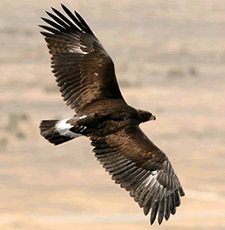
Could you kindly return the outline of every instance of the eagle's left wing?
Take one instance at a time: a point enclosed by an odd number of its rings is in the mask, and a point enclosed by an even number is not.
[[[180,196],[184,196],[184,192],[176,175],[168,159],[165,154],[150,141],[137,125],[131,127],[127,127],[105,137],[90,137],[93,146],[95,146],[94,151],[97,158],[106,170],[112,175],[112,179],[126,189],[143,210],[146,216],[150,211],[150,219],[151,225],[155,220],[156,216],[158,215],[158,222],[160,225],[164,217],[167,221],[171,213],[175,215],[176,209],[180,204]]]
[[[77,12],[72,13],[66,6],[62,5],[64,14],[52,7],[53,13],[47,12],[47,13],[51,19],[42,18],[48,25],[39,25],[45,30],[41,32],[44,36],[48,46],[51,57],[52,68],[62,96],[69,106],[78,113],[84,108],[92,102],[107,99],[114,99],[119,100],[125,103],[119,88],[115,74],[114,65],[113,61],[82,17]]]

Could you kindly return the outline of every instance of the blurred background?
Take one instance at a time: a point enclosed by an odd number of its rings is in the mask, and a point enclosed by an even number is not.
[[[66,0],[62,1],[72,10],[76,10],[83,16],[113,59],[116,67],[116,71],[122,92],[128,103],[135,107],[152,111],[157,116],[157,121],[144,124],[142,128],[151,139],[166,152],[186,192],[186,197],[182,199],[182,204],[168,222],[163,222],[162,226],[154,225],[149,227],[149,218],[144,216],[142,211],[126,192],[113,182],[94,157],[88,139],[81,138],[57,147],[52,146],[40,136],[38,127],[41,119],[64,118],[72,116],[73,112],[62,100],[51,72],[48,52],[44,39],[40,34],[38,24],[43,24],[40,17],[46,17],[45,10],[51,10],[50,6],[60,9],[60,1],[14,0],[0,0],[0,40],[1,44],[0,59],[0,109],[1,113],[0,124],[0,229],[8,230],[17,229],[36,230],[109,229],[126,229],[133,230],[156,229],[175,230],[181,229],[204,230],[225,230],[225,115],[225,5],[224,0],[173,0],[123,0]]]

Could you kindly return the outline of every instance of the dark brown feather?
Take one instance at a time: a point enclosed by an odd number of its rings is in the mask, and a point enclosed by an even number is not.
[[[137,126],[131,126],[120,130],[106,137],[97,137],[91,136],[92,145],[95,146],[94,151],[97,158],[106,170],[112,175],[112,179],[126,189],[143,210],[146,216],[150,211],[150,222],[152,225],[157,216],[158,222],[160,225],[165,217],[166,221],[171,214],[175,213],[176,209],[180,204],[180,196],[184,195],[181,185],[168,159],[164,153],[153,144]]]
[[[51,58],[53,71],[61,93],[64,99],[71,108],[78,112],[84,107],[94,101],[110,98],[113,99],[123,99],[115,76],[114,65],[111,59],[82,17],[76,12],[73,14],[70,10],[63,5],[62,6],[66,16],[57,10],[53,8],[53,13],[47,12],[51,19],[41,18],[50,26],[40,25],[46,32],[41,32],[44,36],[49,48],[49,52],[52,56]]]
[[[84,135],[90,138],[94,147],[95,155],[107,172],[111,175],[113,180],[128,192],[143,210],[145,215],[150,214],[150,222],[152,225],[157,217],[159,225],[164,219],[168,220],[171,214],[175,214],[177,208],[180,204],[180,196],[184,196],[184,192],[176,175],[168,159],[164,153],[148,139],[138,126],[140,123],[155,119],[149,111],[137,110],[126,104],[119,89],[115,74],[114,65],[110,57],[104,49],[85,21],[77,12],[73,13],[66,7],[62,5],[64,14],[52,7],[53,13],[46,12],[51,19],[42,18],[47,25],[40,25],[45,31],[40,32],[45,38],[51,56],[52,68],[62,96],[68,105],[78,113],[73,118],[59,121],[43,121],[40,126],[41,134],[53,144],[60,144],[70,140],[80,135]]]

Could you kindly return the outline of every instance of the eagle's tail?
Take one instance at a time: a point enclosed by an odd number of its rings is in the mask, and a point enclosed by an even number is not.
[[[70,130],[75,127],[70,124],[66,122],[71,119],[64,119],[62,120],[45,120],[41,121],[40,126],[40,131],[41,135],[51,143],[55,145],[58,145],[73,139],[77,137],[83,135],[80,133],[76,133]]]

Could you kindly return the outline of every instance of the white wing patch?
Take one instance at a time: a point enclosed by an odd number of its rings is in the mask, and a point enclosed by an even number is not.
[[[79,48],[79,46],[70,47],[69,50],[69,52],[74,53],[84,54],[84,55],[89,53],[84,51],[81,49],[81,47],[86,48],[85,46],[81,46],[81,44]]]
[[[158,170],[154,170],[156,171],[152,171],[151,173],[145,180],[146,185],[144,186],[147,187],[151,182],[155,182],[153,183],[157,182],[158,184],[157,178],[158,174]],[[160,183],[159,185],[162,187],[163,187]]]
[[[81,119],[88,117],[86,116],[88,115],[83,115],[77,118]]]

